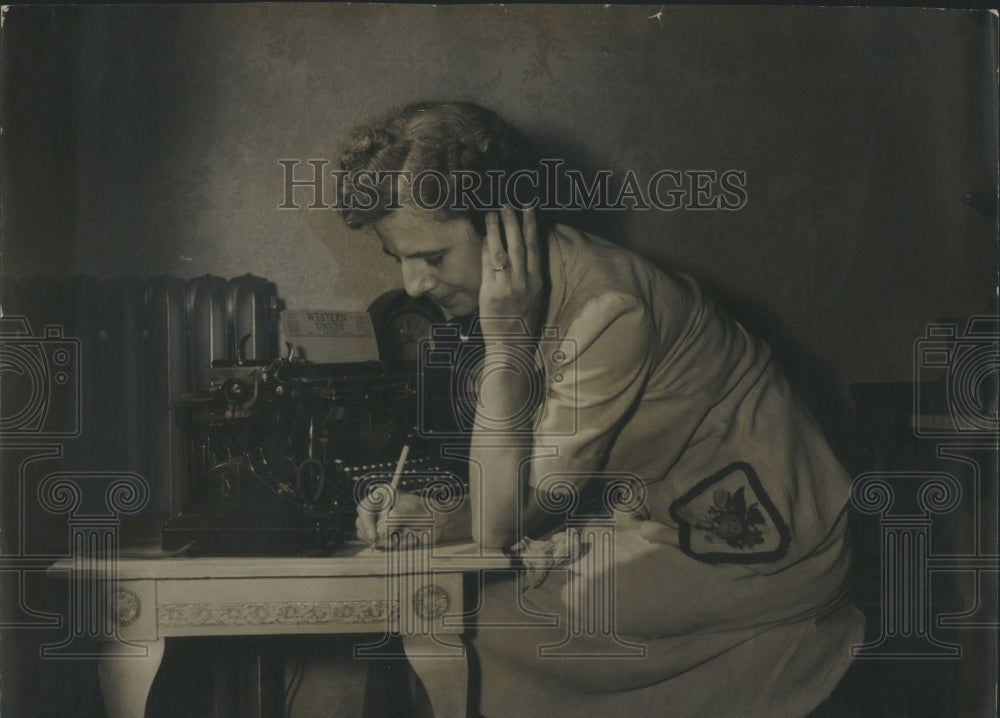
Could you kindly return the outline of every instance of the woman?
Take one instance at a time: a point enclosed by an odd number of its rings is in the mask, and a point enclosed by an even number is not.
[[[687,276],[664,273],[633,253],[565,225],[547,226],[527,183],[497,182],[534,167],[521,136],[490,110],[466,102],[412,104],[387,120],[355,131],[341,162],[346,173],[341,210],[349,227],[372,226],[386,253],[398,261],[407,293],[431,298],[449,318],[476,314],[485,347],[471,443],[469,511],[442,516],[436,537],[443,540],[464,533],[488,548],[518,547],[531,570],[519,580],[488,584],[472,647],[480,666],[482,715],[615,715],[637,711],[683,716],[724,715],[802,716],[823,702],[849,665],[850,645],[862,640],[862,618],[844,599],[848,565],[845,519],[850,480],[773,362],[769,347],[726,316]],[[359,514],[359,535],[384,543],[385,518]],[[419,512],[416,498],[401,495],[393,516]],[[560,514],[573,530],[550,535],[551,514]],[[526,351],[541,368],[541,378],[524,368]],[[508,201],[529,207],[520,213]]]

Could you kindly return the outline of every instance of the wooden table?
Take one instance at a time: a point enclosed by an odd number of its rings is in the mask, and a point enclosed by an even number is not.
[[[391,635],[400,634],[407,658],[425,687],[437,718],[465,718],[468,677],[467,655],[460,636],[464,629],[463,573],[509,566],[507,557],[469,543],[395,551],[377,551],[360,544],[350,544],[328,557],[275,557],[131,558],[124,548],[118,561],[82,562],[78,559],[62,559],[49,568],[50,575],[69,577],[73,585],[69,621],[87,621],[86,612],[106,610],[99,662],[101,690],[109,718],[143,718],[149,691],[163,655],[165,639],[173,637],[351,633],[382,634],[382,641],[355,646],[355,658],[385,656]]]

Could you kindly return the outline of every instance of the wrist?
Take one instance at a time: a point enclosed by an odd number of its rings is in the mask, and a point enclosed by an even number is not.
[[[533,357],[537,342],[533,339],[529,339],[513,337],[501,337],[497,338],[484,338],[484,352],[487,358],[496,361],[512,360],[522,364],[525,358]]]
[[[478,319],[480,329],[486,341],[497,341],[510,340],[522,342],[526,339],[535,335],[533,324],[523,316],[514,314],[498,314],[494,315],[486,314],[481,314]]]

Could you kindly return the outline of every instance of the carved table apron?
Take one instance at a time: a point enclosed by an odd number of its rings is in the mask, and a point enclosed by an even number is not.
[[[97,638],[102,641],[99,662],[101,689],[109,718],[143,718],[147,697],[163,655],[165,637],[345,633],[379,633],[383,639],[355,645],[355,658],[393,656],[390,635],[401,635],[406,656],[426,689],[436,718],[465,717],[468,676],[467,654],[459,636],[463,631],[463,572],[509,566],[508,559],[498,552],[484,551],[474,544],[454,544],[424,549],[377,551],[351,543],[330,557],[301,557],[122,558],[88,566],[67,558],[52,565],[50,574],[70,577],[72,585],[69,623],[74,623],[73,611],[105,611],[107,628]],[[103,594],[104,606],[89,605],[100,601]]]

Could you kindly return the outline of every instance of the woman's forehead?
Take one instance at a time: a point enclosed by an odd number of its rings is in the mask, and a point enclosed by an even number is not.
[[[386,250],[398,256],[406,256],[452,248],[457,244],[467,242],[472,228],[470,222],[463,218],[439,220],[424,211],[407,208],[388,212],[386,216],[375,222],[374,227]]]

